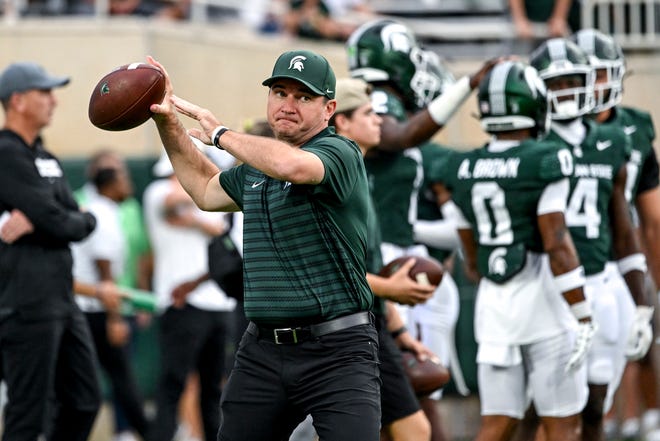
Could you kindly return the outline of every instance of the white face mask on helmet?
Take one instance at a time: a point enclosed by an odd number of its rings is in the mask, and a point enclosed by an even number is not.
[[[546,77],[546,83],[553,78],[570,75],[571,76],[579,75],[584,79],[583,84],[591,84],[591,86],[578,86],[552,90],[548,88],[547,93],[549,105],[549,112],[551,120],[567,120],[574,119],[592,112],[595,104],[594,95],[594,72],[591,70],[581,73],[574,71],[572,73]]]
[[[583,29],[574,34],[571,38],[584,52],[587,56],[590,64],[597,72],[603,72],[605,79],[597,79],[595,87],[595,106],[592,113],[599,113],[621,103],[623,88],[623,79],[626,71],[623,51],[613,38],[595,29]]]
[[[572,87],[552,90],[548,86],[549,113],[552,120],[570,120],[589,113],[593,110],[595,103],[594,98],[595,70],[590,66],[586,56],[580,48],[572,41],[561,38],[555,38],[546,41],[530,55],[530,62],[539,72],[540,77],[548,84],[550,80],[560,77],[579,76],[581,85]]]

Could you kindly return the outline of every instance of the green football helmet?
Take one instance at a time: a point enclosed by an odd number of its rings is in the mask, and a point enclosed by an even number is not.
[[[545,85],[534,68],[520,61],[504,61],[497,64],[483,79],[480,83],[477,95],[481,124],[484,130],[490,133],[530,128],[534,128],[537,135],[544,134],[548,126],[548,105]]]
[[[560,121],[573,119],[591,112],[595,105],[594,96],[595,73],[582,49],[570,40],[562,38],[554,38],[547,40],[534,50],[530,56],[530,63],[537,71],[546,84],[551,119]],[[557,90],[552,84],[564,79],[577,79],[578,86],[563,86]]]
[[[383,83],[391,85],[402,97],[406,108],[413,111],[425,107],[430,101],[441,93],[444,87],[453,82],[453,76],[445,69],[436,53],[422,49],[410,29],[403,24],[391,19],[380,19],[363,24],[350,36],[347,42],[348,64],[351,76],[362,79],[371,84]]]
[[[620,103],[622,98],[623,86],[623,79],[626,71],[623,51],[613,38],[595,29],[583,29],[572,35],[571,40],[575,42],[586,54],[592,67],[597,71],[603,70],[606,74],[606,81],[602,83],[597,82],[595,86],[595,106],[592,113],[598,113],[608,109]]]

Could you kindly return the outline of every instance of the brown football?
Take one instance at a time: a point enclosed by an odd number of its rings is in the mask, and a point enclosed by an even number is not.
[[[409,273],[409,276],[413,279],[422,284],[438,285],[441,283],[444,272],[444,268],[440,262],[430,257],[410,256],[404,256],[395,259],[382,268],[378,275],[385,277],[389,277],[401,267],[408,259],[413,258],[416,260]]]
[[[150,105],[162,102],[165,92],[165,78],[159,69],[145,63],[133,63],[118,67],[103,77],[95,87],[90,98],[88,113],[89,119],[96,127],[110,131],[122,131],[131,129],[142,124],[152,116]]]
[[[428,395],[441,388],[449,382],[450,378],[449,370],[445,366],[430,359],[425,360],[420,362],[412,352],[404,350],[402,353],[404,370],[406,373],[416,394],[420,396]]]

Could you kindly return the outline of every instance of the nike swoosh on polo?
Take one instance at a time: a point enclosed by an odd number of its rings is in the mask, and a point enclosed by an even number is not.
[[[612,142],[610,140],[607,140],[603,141],[597,141],[596,144],[596,148],[598,151],[602,151],[608,148],[612,145]]]
[[[626,135],[630,135],[636,132],[637,129],[635,125],[631,125],[633,126],[625,126],[624,125],[623,130]]]
[[[252,183],[251,188],[256,188],[263,184],[266,181],[264,180],[261,181]]]

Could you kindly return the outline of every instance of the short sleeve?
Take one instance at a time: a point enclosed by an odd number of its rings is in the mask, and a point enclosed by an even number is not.
[[[539,176],[542,181],[547,182],[553,182],[572,175],[574,170],[574,160],[572,152],[567,148],[558,148],[553,145],[539,150],[543,152],[539,161]]]
[[[361,153],[356,145],[351,141],[344,138],[336,137],[326,137],[316,142],[302,148],[318,156],[324,164],[325,174],[323,181],[313,189],[315,194],[325,194],[335,198],[341,204],[352,193],[359,175],[365,173]]]
[[[637,191],[637,195],[655,188],[660,185],[659,172],[659,168],[656,154],[654,149],[651,149],[642,166],[640,179]]]
[[[246,165],[242,164],[242,165],[237,166],[221,172],[219,177],[220,185],[224,190],[241,209],[243,208],[243,186],[246,170]]]

